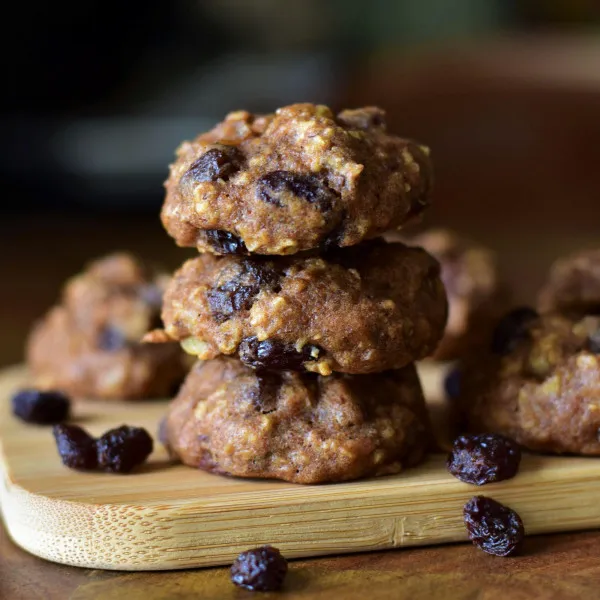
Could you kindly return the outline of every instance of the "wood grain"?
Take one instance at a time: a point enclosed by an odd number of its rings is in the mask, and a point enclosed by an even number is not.
[[[273,543],[289,557],[314,556],[466,540],[460,508],[470,497],[481,490],[463,484],[446,473],[441,455],[432,456],[424,465],[400,475],[335,485],[303,486],[274,481],[242,480],[217,476],[170,464],[163,449],[158,447],[147,465],[138,473],[126,476],[71,471],[61,465],[49,429],[21,424],[9,414],[8,394],[25,383],[26,373],[23,368],[11,368],[0,374],[0,394],[3,398],[0,426],[2,483],[0,489],[0,500],[6,527],[16,543],[36,555],[59,563],[104,569],[156,570],[227,564],[242,550],[263,543]],[[485,487],[486,493],[518,510],[529,533],[584,529],[600,525],[600,461],[592,459],[527,456],[517,479]],[[75,418],[95,435],[122,423],[141,425],[153,431],[165,408],[165,402],[109,403],[89,402],[77,404]]]

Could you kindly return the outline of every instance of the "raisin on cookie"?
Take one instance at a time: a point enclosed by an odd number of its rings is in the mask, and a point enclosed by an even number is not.
[[[447,291],[449,308],[447,327],[441,341],[431,358],[440,361],[455,360],[467,354],[486,340],[497,321],[508,308],[510,300],[507,286],[500,273],[494,252],[452,231],[443,229],[434,229],[409,238],[401,237],[396,233],[387,234],[386,239],[401,239],[408,244],[422,247],[437,259],[441,266],[441,277]]]
[[[169,395],[187,372],[187,360],[177,343],[141,344],[141,339],[149,330],[162,325],[160,314],[166,276],[149,274],[140,263],[130,255],[120,253],[110,255],[89,265],[85,272],[69,280],[65,286],[60,304],[52,308],[34,328],[28,341],[27,359],[36,384],[45,389],[59,389],[78,397],[137,399]]]
[[[165,228],[178,244],[217,254],[244,254],[248,253],[286,255],[309,249],[350,246],[416,219],[428,205],[432,178],[432,170],[426,147],[386,132],[384,111],[373,107],[343,111],[336,116],[324,105],[296,104],[281,108],[273,114],[258,116],[245,111],[233,112],[211,130],[180,146],[166,182],[166,196],[161,215]]]
[[[541,312],[547,312],[556,311],[560,312],[595,313],[600,314],[600,248],[580,251],[558,260],[552,265],[548,278],[538,297],[538,306]]]
[[[533,312],[520,309],[501,322],[489,352],[475,356],[461,366],[461,386],[459,403],[472,431],[501,433],[529,449],[546,452],[600,455],[600,343],[600,316],[572,317],[554,313],[535,317]]]
[[[328,252],[321,256],[299,256],[278,258],[201,255],[186,262],[175,274],[165,293],[163,319],[167,335],[172,339],[181,341],[185,350],[203,360],[236,353],[245,364],[260,369],[309,370],[328,376],[333,371],[357,374],[377,372],[404,366],[431,353],[442,335],[447,315],[447,302],[438,262],[421,248],[410,248],[402,244],[387,244],[381,240],[373,240],[356,247]]]
[[[419,380],[413,365],[376,375],[354,376],[335,374],[329,377],[293,372],[261,372],[248,368],[236,359],[223,357],[195,365],[170,406],[163,429],[169,451],[187,465],[218,473],[242,477],[273,478],[298,483],[319,483],[396,473],[421,461],[431,440],[429,424]]]

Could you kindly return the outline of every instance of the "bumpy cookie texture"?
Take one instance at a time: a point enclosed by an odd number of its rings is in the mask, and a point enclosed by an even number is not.
[[[600,316],[592,316],[573,318],[558,314],[548,314],[528,321],[528,334],[524,336],[522,327],[516,329],[517,341],[509,353],[490,352],[473,357],[462,365],[459,402],[472,431],[501,433],[527,448],[543,452],[600,455],[600,348],[595,344],[600,328]]]
[[[164,226],[179,245],[219,254],[255,253],[284,255],[321,247],[353,245],[417,218],[428,205],[432,174],[428,148],[387,133],[384,112],[374,107],[344,111],[336,116],[324,105],[296,104],[279,109],[273,114],[259,116],[243,111],[231,113],[213,129],[180,146],[166,182],[166,197],[161,216]]]
[[[175,274],[165,294],[163,317],[166,332],[172,339],[181,340],[186,350],[204,360],[223,354],[238,354],[243,362],[255,368],[306,370],[328,375],[333,371],[360,374],[399,368],[431,353],[442,335],[447,315],[447,303],[437,261],[420,248],[411,249],[401,244],[387,244],[380,240],[374,240],[352,248],[327,253],[321,257],[288,257],[271,260],[266,257],[217,257],[206,254],[188,261]]]
[[[299,483],[316,483],[347,480],[396,472],[420,462],[431,440],[429,425],[420,384],[413,364],[399,371],[357,377],[337,374],[327,377],[291,372],[256,372],[235,359],[222,357],[211,361],[197,363],[188,376],[178,396],[171,404],[164,429],[169,449],[187,465],[234,476],[282,479]]]
[[[547,312],[556,311],[560,312],[591,313],[600,314],[600,248],[578,252],[558,260],[552,266],[547,281],[539,294],[538,305],[541,312]]]
[[[61,303],[53,308],[34,328],[28,343],[27,356],[36,384],[43,389],[58,389],[69,393],[76,397],[91,397],[133,399],[169,395],[178,382],[182,380],[187,369],[185,355],[176,344],[170,343],[161,345],[141,344],[140,339],[150,330],[161,325],[160,314],[165,277],[148,274],[137,260],[126,254],[114,254],[92,263],[84,273],[71,279],[64,288]]]
[[[449,230],[435,229],[410,238],[401,237],[395,233],[386,234],[387,239],[401,239],[410,245],[421,246],[430,253],[440,262],[442,279],[447,291],[449,307],[448,323],[443,337],[432,358],[439,361],[455,360],[470,352],[485,340],[498,319],[508,307],[510,299],[506,283],[502,279],[495,255],[488,249]]]

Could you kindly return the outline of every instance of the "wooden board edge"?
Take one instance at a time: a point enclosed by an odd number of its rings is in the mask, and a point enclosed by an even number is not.
[[[517,499],[527,485],[514,489],[498,484],[493,493],[465,486],[456,493],[436,500],[435,495],[415,497],[412,501],[387,494],[371,497],[366,504],[363,499],[329,501],[324,500],[259,509],[255,507],[205,513],[192,505],[137,506],[133,505],[97,505],[51,499],[31,493],[10,483],[4,476],[0,488],[0,509],[9,534],[17,544],[30,553],[53,562],[81,567],[129,571],[182,569],[230,564],[240,551],[266,543],[277,545],[287,558],[311,557],[466,541],[461,509],[466,500],[477,493],[489,495],[515,508],[523,518],[528,534],[581,530],[600,527],[600,512],[596,499],[600,493],[600,482],[585,482],[587,500],[574,508],[570,486],[562,490],[542,481],[528,496]],[[562,512],[563,524],[557,527],[555,516]],[[549,495],[551,488],[555,491],[554,499]],[[575,512],[572,519],[563,518]]]

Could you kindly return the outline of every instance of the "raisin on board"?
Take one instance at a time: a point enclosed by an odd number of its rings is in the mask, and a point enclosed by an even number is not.
[[[509,354],[516,349],[519,344],[528,337],[530,327],[535,320],[539,317],[538,313],[533,309],[528,307],[521,307],[512,310],[501,319],[494,330],[492,340],[492,352],[501,356]]]
[[[455,439],[453,446],[447,461],[447,468],[450,473],[463,482],[476,485],[482,485],[512,478],[516,475],[521,461],[521,451],[519,445],[513,441],[499,434],[480,434],[478,435],[462,435]]]
[[[153,440],[145,429],[126,425],[122,425],[103,434],[97,441],[97,452],[98,466],[102,469],[116,473],[127,473],[144,462],[153,450]]]
[[[263,201],[281,207],[285,205],[284,198],[290,196],[302,199],[317,206],[320,210],[325,212],[331,210],[337,199],[337,193],[330,188],[314,175],[297,173],[281,170],[269,172],[257,181],[257,197]]]
[[[251,591],[276,591],[282,587],[288,568],[287,562],[278,549],[271,546],[267,545],[241,553],[231,566],[231,580],[235,585]]]
[[[64,394],[58,391],[43,391],[35,389],[24,389],[15,393],[12,397],[12,410],[13,414],[28,423],[42,424],[53,424],[62,422],[68,418],[70,411],[70,399]]]
[[[320,350],[317,346],[309,345],[304,346],[300,352],[297,351],[294,345],[286,344],[273,339],[269,339],[260,341],[254,336],[242,339],[239,348],[239,356],[241,361],[248,366],[259,369],[285,370],[300,371],[304,370],[304,363],[318,358]]]
[[[475,496],[465,504],[463,511],[465,525],[467,529],[469,537],[474,544],[487,553],[504,557],[516,554],[520,551],[525,535],[522,521],[518,514],[513,510],[490,498],[482,496]]]
[[[232,233],[222,230],[218,230],[205,230],[204,233],[207,241],[216,252],[220,254],[232,254],[243,255],[248,253],[244,242]]]
[[[184,185],[195,182],[213,182],[219,180],[226,180],[240,168],[243,158],[239,149],[234,146],[220,145],[209,150],[201,156],[193,163],[182,177],[181,182]]]
[[[96,440],[91,436],[81,427],[74,425],[59,424],[53,427],[53,434],[56,442],[57,448],[63,464],[69,468],[81,470],[91,470],[97,468],[97,463]]]

